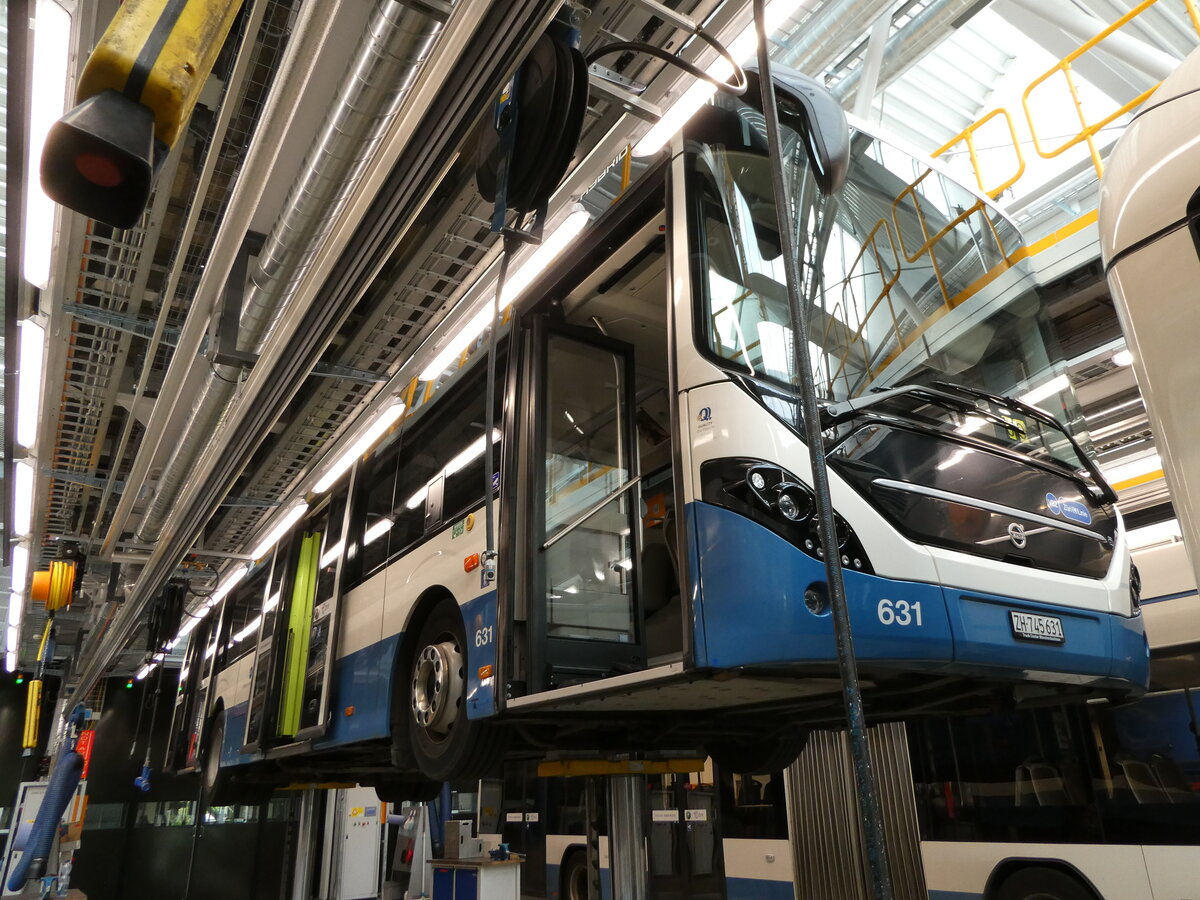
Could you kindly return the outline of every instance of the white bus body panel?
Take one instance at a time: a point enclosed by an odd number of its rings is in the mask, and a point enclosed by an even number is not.
[[[1164,463],[1164,470],[1187,544],[1200,547],[1200,521],[1193,512],[1200,502],[1200,409],[1196,402],[1196,387],[1200,382],[1200,355],[1196,349],[1196,337],[1200,332],[1200,305],[1196,301],[1196,287],[1200,280],[1200,259],[1186,224],[1120,258],[1107,272],[1116,309],[1134,359],[1134,369]],[[1200,86],[1200,53],[1193,52],[1150,98],[1144,111],[1129,124],[1109,159],[1102,183],[1099,216],[1101,247],[1106,264],[1141,241],[1185,218],[1189,201],[1200,185],[1200,131],[1193,126],[1200,118],[1200,93],[1190,93]]]
[[[1200,600],[1197,596],[1197,586],[1183,542],[1173,542],[1136,551],[1133,556],[1142,580],[1143,613],[1148,641],[1152,652],[1200,644]]]

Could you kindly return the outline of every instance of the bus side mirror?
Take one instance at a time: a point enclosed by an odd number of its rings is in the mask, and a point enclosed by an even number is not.
[[[820,82],[789,67],[772,63],[771,70],[776,89],[776,98],[781,122],[790,125],[803,135],[807,152],[819,189],[827,196],[839,191],[847,175],[850,153],[850,132],[844,109],[836,98]],[[757,85],[751,87],[745,99],[750,100],[752,92],[759,89]],[[745,71],[757,73],[757,67],[747,66]]]

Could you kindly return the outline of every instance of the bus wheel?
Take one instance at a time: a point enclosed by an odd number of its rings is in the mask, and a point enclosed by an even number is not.
[[[259,782],[243,782],[234,780],[229,770],[220,767],[220,754],[226,731],[226,716],[223,710],[216,714],[209,729],[201,772],[203,795],[206,807],[230,805],[260,805],[269,799],[274,790],[274,784]]]
[[[714,741],[705,745],[708,754],[723,772],[750,775],[766,775],[785,769],[796,759],[806,746],[808,738],[808,730],[798,729],[792,733],[776,735],[758,740],[750,739],[739,741]]]
[[[586,855],[583,849],[577,848],[568,852],[563,860],[560,872],[560,897],[564,900],[588,900]]]
[[[1004,880],[995,895],[995,900],[1097,900],[1095,893],[1076,878],[1060,869],[1043,866],[1029,866],[1018,870]]]
[[[467,653],[461,614],[453,601],[445,601],[436,607],[421,628],[415,647],[408,688],[411,716],[409,723],[410,745],[418,767],[426,779],[438,783],[456,778],[471,779],[483,775],[496,763],[503,748],[500,730],[493,723],[468,720],[466,713],[466,687]]]
[[[377,795],[381,801],[394,805],[398,805],[406,802],[413,803],[426,803],[438,798],[443,784],[419,778],[398,778],[376,783],[374,787]]]

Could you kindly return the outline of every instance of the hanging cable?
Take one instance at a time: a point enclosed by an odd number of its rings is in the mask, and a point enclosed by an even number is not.
[[[638,41],[622,41],[604,45],[591,52],[585,59],[589,66],[604,56],[629,52],[642,53],[656,58],[680,69],[697,78],[713,84],[717,89],[735,96],[742,96],[747,89],[748,83],[745,71],[724,45],[704,29],[698,28],[692,33],[710,46],[731,65],[733,82],[714,77],[702,68],[670,52],[651,44]]]

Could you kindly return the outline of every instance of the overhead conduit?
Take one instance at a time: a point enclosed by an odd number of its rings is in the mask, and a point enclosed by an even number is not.
[[[299,177],[254,266],[240,316],[237,350],[259,354],[278,316],[288,304],[394,118],[444,23],[434,10],[419,3],[382,0],[376,5],[368,29],[350,66],[348,78],[303,165]],[[241,366],[213,364],[182,434],[155,487],[155,494],[137,531],[138,541],[153,542],[157,537],[197,459],[213,437],[241,378]]]

